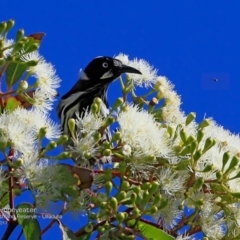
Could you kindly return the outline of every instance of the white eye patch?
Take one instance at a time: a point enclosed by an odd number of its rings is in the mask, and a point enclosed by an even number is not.
[[[113,65],[119,67],[123,66],[122,65],[122,62],[116,59],[114,60],[113,61]]]
[[[111,70],[109,70],[109,71],[103,74],[100,78],[101,79],[105,79],[109,78],[113,76],[113,74]]]
[[[86,74],[82,69],[80,69],[79,78],[85,80],[89,80],[89,79]]]

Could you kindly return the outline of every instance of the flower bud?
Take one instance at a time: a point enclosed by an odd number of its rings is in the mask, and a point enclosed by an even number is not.
[[[96,143],[97,142],[101,139],[101,134],[99,132],[95,132],[93,136],[93,137]]]
[[[135,186],[132,190],[133,192],[137,194],[138,197],[141,192],[142,194],[142,191],[140,187],[141,186]]]
[[[56,144],[58,145],[62,144],[68,141],[68,139],[69,139],[67,135],[62,135],[57,139]]]
[[[98,226],[97,231],[98,229],[99,233],[104,233],[106,230],[104,226]]]
[[[194,153],[198,146],[198,145],[197,141],[193,141],[190,146],[191,148],[191,154],[193,154]]]
[[[168,135],[169,133],[170,139],[172,137],[174,132],[174,128],[173,128],[169,126],[167,128]]]
[[[104,141],[103,145],[104,149],[105,147],[106,149],[111,148],[111,144],[107,141]]]
[[[24,30],[23,29],[19,29],[17,32],[15,40],[17,42],[21,40],[23,38],[24,34]]]
[[[39,133],[38,131],[37,138],[40,140],[42,140],[45,136],[47,133],[47,127],[42,127],[41,129],[40,127]]]
[[[116,214],[116,218],[119,223],[122,223],[124,221],[125,217],[125,216],[123,212],[119,212]]]
[[[132,212],[132,213],[135,218],[139,218],[137,217],[141,216],[141,212],[138,208],[134,208]]]
[[[7,25],[5,31],[7,32],[8,31],[14,26],[15,22],[13,19],[11,19],[7,21]]]
[[[214,144],[215,146],[216,141],[212,138],[210,137],[206,139],[204,147],[203,152],[204,153],[210,149]]]
[[[0,34],[5,31],[6,27],[7,27],[7,23],[5,22],[1,22],[0,25]]]
[[[45,152],[55,149],[57,146],[56,142],[52,141],[50,141],[48,145],[46,147],[43,152],[45,153]]]
[[[228,169],[223,173],[226,174],[235,168],[239,163],[239,158],[237,156],[233,156],[233,157],[230,163]]]
[[[113,185],[111,181],[108,181],[105,183],[105,187],[107,195],[110,195],[111,191],[113,187]]]
[[[76,124],[75,119],[71,118],[68,120],[68,127],[72,137],[75,137],[75,126]]]
[[[121,106],[124,102],[123,98],[118,98],[113,105],[112,110],[114,110]]]
[[[97,104],[97,106],[101,106],[102,102],[101,98],[97,97],[95,97],[93,101],[93,103]]]
[[[119,166],[119,171],[122,177],[123,176],[124,176],[126,169],[126,163],[122,161],[120,162],[118,168]]]
[[[116,212],[118,208],[118,202],[116,198],[115,197],[111,197],[113,198],[110,198],[109,203],[113,211]]]
[[[203,172],[208,172],[212,170],[213,169],[213,165],[211,164],[207,165],[206,166],[202,171]]]
[[[135,202],[137,198],[137,194],[133,192],[130,197],[132,203],[136,203]]]
[[[153,205],[154,206],[151,206],[149,211],[150,211],[151,214],[154,214],[158,212],[158,208],[157,207]]]
[[[14,167],[19,168],[21,165],[22,167],[23,162],[23,159],[19,158],[14,162]]]
[[[124,145],[121,150],[122,154],[125,156],[130,156],[131,154],[131,147],[128,145]]]
[[[128,181],[122,181],[121,188],[121,190],[129,190],[130,185]]]
[[[191,146],[189,145],[184,148],[182,150],[179,154],[179,155],[184,156],[190,153],[191,151]]]
[[[182,139],[183,143],[186,143],[187,141],[187,135],[185,131],[183,130],[181,130],[180,133],[181,141]]]
[[[210,123],[211,123],[209,119],[205,119],[199,124],[198,129],[202,129],[210,125]]]
[[[222,178],[223,176],[223,175],[222,171],[217,171],[216,173],[216,177],[219,182]]]
[[[121,139],[121,132],[117,131],[117,133],[116,131],[112,137],[111,141],[113,142],[117,141]]]
[[[28,82],[24,80],[20,81],[20,82],[18,86],[17,92],[23,92],[28,89]]]
[[[91,104],[91,110],[93,114],[94,114],[98,113],[99,109],[97,104],[96,103],[92,103],[94,104]]]
[[[112,151],[110,149],[106,149],[103,151],[103,155],[106,156],[111,156],[112,155]]]
[[[93,231],[93,225],[90,223],[88,223],[84,228],[85,232],[90,233]]]
[[[127,196],[126,192],[124,191],[120,191],[117,196],[117,200],[120,201],[124,200]]]
[[[84,154],[84,158],[87,159],[91,159],[92,158],[92,154],[89,152],[85,152]]]
[[[103,126],[103,127],[107,127],[111,125],[111,124],[115,122],[115,119],[112,117],[110,116],[106,118],[104,123]]]
[[[104,172],[104,177],[106,180],[107,181],[111,181],[112,179],[112,173],[111,169],[105,169]]]
[[[186,126],[190,124],[196,117],[196,113],[195,112],[191,112],[191,114],[190,112],[186,119],[185,124]]]
[[[196,151],[193,156],[194,161],[198,161],[202,155],[202,151],[200,149]]]
[[[57,160],[62,160],[71,158],[71,156],[72,154],[68,152],[63,152],[61,153],[54,158]]]
[[[202,186],[204,183],[204,179],[202,178],[198,178],[194,184],[193,188],[195,189],[199,189],[201,186],[202,188]]]
[[[36,60],[33,60],[26,62],[26,65],[29,67],[33,67],[38,65],[38,61]]]
[[[194,141],[196,141],[196,138],[194,136],[190,135],[187,139],[186,144],[189,144],[193,142]]]
[[[199,129],[197,135],[197,139],[198,143],[200,143],[204,135],[204,133],[202,129]]]
[[[148,190],[144,190],[146,191],[143,191],[143,194],[142,199],[145,204],[147,204],[151,196],[152,195],[150,195]]]
[[[103,210],[106,210],[108,206],[108,203],[104,201],[105,202],[101,202],[100,204],[100,208]]]
[[[153,181],[151,184],[151,186],[149,190],[149,194],[151,195],[155,193],[159,188],[160,186],[158,182],[157,181]]]
[[[145,182],[145,183],[141,185],[141,189],[143,190],[147,190],[151,187],[151,183],[147,182]]]
[[[225,152],[223,155],[222,162],[222,171],[223,171],[225,166],[229,160],[230,158],[230,153],[229,152]]]

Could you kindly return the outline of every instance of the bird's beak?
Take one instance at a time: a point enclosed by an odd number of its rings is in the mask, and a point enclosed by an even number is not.
[[[129,73],[142,74],[140,71],[132,67],[126,65],[122,65],[120,69],[121,73]]]

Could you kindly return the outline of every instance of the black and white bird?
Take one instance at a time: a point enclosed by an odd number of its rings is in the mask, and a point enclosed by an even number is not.
[[[102,106],[101,113],[103,117],[107,116],[109,112],[109,106],[107,98],[107,91],[109,84],[119,77],[123,73],[131,73],[140,74],[142,73],[138,70],[129,66],[124,65],[120,60],[110,57],[105,57],[101,56],[96,58],[92,60],[80,74],[80,79],[76,83],[61,99],[59,103],[57,108],[58,116],[60,119],[63,133],[70,136],[70,133],[68,127],[68,120],[72,118],[76,119],[76,111],[81,116],[84,111],[89,109],[95,97],[98,97],[102,99]]]

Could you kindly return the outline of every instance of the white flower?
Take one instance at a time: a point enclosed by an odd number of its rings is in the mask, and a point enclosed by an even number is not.
[[[69,183],[66,178],[68,177],[64,170],[65,166],[53,164],[53,163],[46,159],[41,159],[39,156],[38,151],[39,150],[35,149],[28,153],[24,153],[22,156],[23,161],[22,170],[22,177],[24,177],[29,188],[31,189],[36,201],[38,207],[42,207],[46,209],[46,207],[49,203],[49,201],[55,201],[60,199],[62,195],[62,190],[69,187]],[[52,210],[54,209],[49,209]]]
[[[225,224],[225,220],[221,217],[223,213],[221,213],[219,207],[210,202],[205,201],[201,208],[200,217],[200,222],[202,230],[206,236],[212,239],[220,240],[221,239],[225,236],[226,231],[224,226]]]
[[[34,61],[44,61],[44,57],[40,55],[38,51],[34,51],[34,52],[27,53],[22,55],[20,58],[21,60],[25,62]],[[23,51],[22,53],[24,53]],[[33,68],[34,70],[34,67]]]
[[[17,108],[16,110],[12,112],[13,116],[30,128],[32,129],[30,130],[34,135],[38,134],[39,130],[44,127],[46,128],[46,138],[50,140],[52,140],[60,137],[60,125],[52,121],[49,115],[44,113],[38,109],[34,109],[28,110],[21,108]]]
[[[165,192],[167,194],[172,195],[175,193],[179,192],[184,191],[185,187],[186,180],[189,178],[188,172],[186,171],[173,171],[171,168],[167,167],[163,167],[165,168],[161,168],[157,176],[159,182],[161,186],[161,190]]]
[[[177,236],[176,240],[191,240],[189,239],[193,240],[195,240],[191,238],[193,237],[185,235],[179,235],[181,236]]]
[[[34,93],[33,98],[34,100],[33,107],[42,111],[45,113],[50,112],[48,111],[52,110],[52,107],[54,99],[53,98],[49,98],[41,88],[38,88]]]
[[[4,50],[3,53],[4,58],[7,58],[11,53],[13,49],[14,48],[9,48],[8,47],[14,44],[14,40],[12,39],[6,39],[0,36],[0,40],[3,40],[3,47],[1,48],[6,48],[8,49]]]
[[[159,76],[156,78],[156,82],[155,89],[159,91],[163,96],[167,96],[167,93],[173,91],[174,85],[164,76]]]
[[[126,156],[130,156],[131,154],[131,147],[128,145],[124,145],[121,150],[122,154]]]
[[[57,93],[55,89],[59,87],[60,79],[55,73],[56,73],[56,71],[51,63],[48,63],[44,61],[40,61],[34,68],[34,73],[37,80],[38,87],[46,94],[46,96],[51,98],[55,96],[56,96]]]
[[[183,210],[179,210],[179,205],[182,203],[183,199],[179,198],[169,198],[168,201],[168,205],[164,208],[159,210],[159,211],[155,216],[158,220],[159,216],[162,220],[163,222],[163,228],[166,230],[171,229],[175,226],[176,226],[179,220],[182,219],[183,214]]]
[[[116,56],[113,57],[121,61],[124,65],[128,65],[129,63],[128,55],[122,54],[124,53],[120,53]]]
[[[5,112],[0,115],[0,129],[1,141],[5,140],[11,143],[12,148],[19,153],[28,152],[32,151],[33,148],[37,141],[37,135],[41,127],[46,127],[47,132],[45,137],[51,140],[60,137],[60,126],[52,121],[48,116],[38,110],[33,110],[35,109],[27,110],[22,108],[18,108],[11,112]]]
[[[104,121],[104,119],[100,117],[99,118],[95,118],[92,112],[90,110],[88,113],[87,109],[85,112],[81,114],[81,116],[80,117],[79,113],[80,112],[76,113],[76,127],[77,125],[79,131],[84,134],[91,134],[98,130],[102,125]]]
[[[136,161],[148,161],[147,158],[153,156],[158,157],[162,156],[166,157],[171,155],[171,149],[168,143],[167,134],[165,129],[159,127],[157,122],[156,122],[151,114],[149,114],[144,110],[139,110],[137,106],[130,105],[126,112],[121,112],[118,117],[118,121],[120,125],[120,130],[123,142],[131,147],[132,151],[132,158]]]
[[[52,105],[53,100],[54,101],[57,94],[56,90],[60,85],[60,78],[56,75],[56,71],[54,67],[51,63],[46,62],[44,58],[40,55],[38,51],[28,53],[21,56],[21,60],[26,62],[34,60],[39,62],[38,63],[37,65],[29,68],[28,70],[37,80],[37,88],[34,95],[34,99],[35,101],[33,105],[42,111],[46,112],[52,109],[51,105]]]
[[[1,137],[5,138],[8,142],[11,142],[11,146],[16,150],[14,151],[23,152],[27,152],[31,150],[34,143],[35,143],[36,139],[36,138],[33,133],[32,130],[31,126],[28,125],[18,119],[19,115],[15,113],[15,111],[8,113],[2,113],[0,116],[0,131]]]
[[[74,141],[74,145],[73,146],[69,145],[67,148],[70,153],[74,154],[74,156],[77,155],[77,159],[81,165],[86,165],[86,167],[89,163],[89,161],[86,157],[86,154],[91,154],[92,157],[96,157],[98,155],[99,149],[92,135],[87,135],[83,137],[80,133],[77,137],[76,141]],[[74,158],[75,160],[75,157]]]
[[[129,78],[132,82],[134,86],[147,87],[151,86],[156,82],[157,74],[157,70],[146,61],[143,59],[139,59],[135,58],[134,60],[128,62],[128,66],[130,66],[134,68],[139,70],[142,74],[135,74],[127,73],[127,74]]]
[[[234,134],[230,132],[231,131],[225,129],[221,126],[217,124],[214,120],[211,120],[211,122],[210,126],[207,127],[205,132],[204,133],[204,139],[206,139],[209,137],[216,139],[218,145],[219,143],[220,145],[224,151],[230,151],[230,153],[232,156],[236,154],[240,153],[240,137],[238,134]]]

